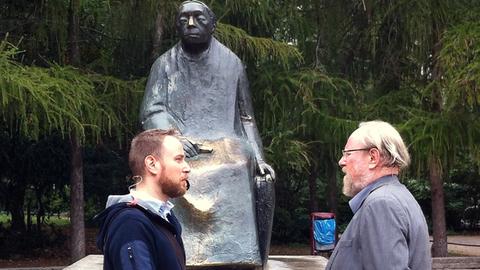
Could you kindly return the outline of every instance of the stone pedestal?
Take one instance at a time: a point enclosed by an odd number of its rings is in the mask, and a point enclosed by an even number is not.
[[[324,270],[327,263],[327,259],[323,257],[319,256],[285,256],[273,255],[269,257],[268,263],[265,270],[288,270],[292,269],[299,270]],[[65,268],[65,270],[101,270],[103,267],[103,255],[90,255]]]

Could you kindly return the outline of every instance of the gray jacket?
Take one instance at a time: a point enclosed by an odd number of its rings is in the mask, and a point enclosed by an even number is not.
[[[342,269],[349,270],[360,269],[371,270],[380,269],[384,270],[395,269],[431,270],[431,259],[428,230],[425,218],[419,205],[415,199],[405,186],[399,182],[397,176],[389,176],[382,178],[382,183],[371,191],[363,200],[360,207],[347,227],[330,258],[326,268],[337,270]]]

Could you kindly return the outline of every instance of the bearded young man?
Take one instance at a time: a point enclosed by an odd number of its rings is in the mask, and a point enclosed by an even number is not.
[[[359,124],[359,128],[352,133],[345,146],[339,164],[345,174],[343,184],[343,192],[346,196],[353,197],[349,202],[354,215],[332,254],[327,265],[326,269],[335,270],[343,269],[347,270],[362,269],[374,270],[379,269],[385,270],[392,269],[413,269],[422,270],[431,269],[431,260],[428,229],[425,218],[419,205],[413,196],[404,185],[399,182],[398,176],[401,170],[407,167],[410,162],[408,151],[398,131],[388,123],[380,121],[372,121]]]
[[[186,161],[182,143],[175,137],[176,132],[172,130],[167,131],[156,129],[151,129],[138,134],[132,141],[129,156],[129,165],[136,183],[128,195],[112,195],[108,198],[107,207],[96,219],[100,221],[100,231],[97,237],[97,246],[104,255],[104,269],[140,269],[144,270],[155,269],[175,270],[186,269],[185,262],[185,253],[181,235],[181,226],[172,211],[173,205],[169,200],[184,195],[189,187],[188,177],[190,172],[190,168]]]

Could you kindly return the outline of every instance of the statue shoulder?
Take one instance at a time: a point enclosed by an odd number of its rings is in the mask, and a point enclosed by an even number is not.
[[[212,47],[213,45],[217,52],[223,57],[220,59],[224,59],[226,58],[238,63],[238,64],[243,66],[243,64],[240,58],[230,49],[222,43],[217,40],[217,39],[213,37],[212,40]]]
[[[178,42],[177,44],[165,52],[156,59],[152,65],[152,69],[157,69],[162,66],[163,66],[167,63],[175,63],[179,53],[181,53],[181,51],[179,48],[180,44]]]

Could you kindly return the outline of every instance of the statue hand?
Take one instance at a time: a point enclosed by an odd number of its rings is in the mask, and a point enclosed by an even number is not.
[[[257,164],[258,168],[259,171],[262,176],[266,174],[270,176],[273,182],[274,180],[275,182],[275,172],[271,166],[263,161],[259,161]]]
[[[187,158],[191,158],[197,156],[199,153],[199,149],[198,145],[194,142],[186,138],[182,138],[181,141],[185,154]]]

